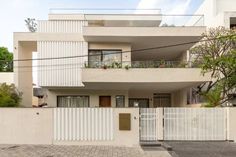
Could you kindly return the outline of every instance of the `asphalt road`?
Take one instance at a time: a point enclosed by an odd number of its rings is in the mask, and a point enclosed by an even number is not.
[[[177,154],[178,157],[236,157],[236,143],[230,142],[165,142],[169,145],[172,146],[173,151],[176,152],[173,154]]]

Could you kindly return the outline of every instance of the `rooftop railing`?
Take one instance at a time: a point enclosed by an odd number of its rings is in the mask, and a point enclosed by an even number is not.
[[[188,14],[190,15],[185,14],[181,15],[173,14],[162,14],[160,9],[153,8],[149,9],[133,9],[105,8],[96,8],[98,9],[90,8],[51,8],[50,10],[50,14],[83,14],[86,21],[87,18],[88,20],[87,16],[94,15],[109,15],[113,16],[118,15],[130,15],[134,16],[143,15],[148,15],[157,16],[161,18],[157,21],[160,21],[160,24],[156,26],[158,27],[168,27],[187,26],[204,26],[204,15],[196,15]]]
[[[146,9],[135,9],[129,8],[125,9],[121,8],[52,8],[50,9],[49,10],[50,14],[86,14],[115,14],[113,15],[120,14],[161,14],[161,9],[156,8]]]

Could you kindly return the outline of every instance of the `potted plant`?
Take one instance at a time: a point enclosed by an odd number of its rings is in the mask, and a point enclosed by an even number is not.
[[[162,60],[160,62],[159,68],[164,68],[165,66],[165,62],[166,61]]]
[[[109,67],[107,65],[103,65],[103,69],[107,70],[106,69]]]

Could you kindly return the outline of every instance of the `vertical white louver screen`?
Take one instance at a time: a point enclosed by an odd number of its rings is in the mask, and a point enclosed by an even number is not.
[[[81,68],[87,59],[86,57],[63,58],[65,57],[74,56],[88,55],[88,49],[87,42],[79,41],[80,42],[46,41],[39,41],[37,46],[38,48],[38,57],[39,59],[43,58],[43,60],[39,60],[38,63],[38,81],[40,86],[62,86],[67,87],[78,86],[82,86],[81,77]],[[63,59],[54,59],[52,58],[57,58],[60,57]],[[49,59],[44,59],[46,58],[51,58]]]
[[[41,33],[82,33],[82,28],[87,25],[87,21],[83,21],[67,20],[57,20],[53,21],[38,21],[38,32]]]
[[[113,108],[54,108],[54,140],[57,141],[104,141],[113,140],[114,137],[114,133],[113,129],[114,125],[113,114]]]

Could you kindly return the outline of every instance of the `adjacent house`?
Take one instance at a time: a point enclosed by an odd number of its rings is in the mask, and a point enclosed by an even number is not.
[[[188,50],[198,41],[201,39],[201,34],[207,29],[204,25],[204,17],[201,15],[186,16],[164,15],[159,11],[148,13],[138,11],[114,13],[109,12],[81,13],[61,10],[58,14],[55,9],[49,15],[47,20],[38,20],[38,31],[33,33],[24,32],[14,33],[14,56],[15,60],[28,59],[30,60],[17,61],[15,64],[15,83],[23,93],[22,106],[31,106],[33,93],[32,86],[32,52],[38,52],[38,66],[37,66],[39,86],[47,90],[46,99],[46,103],[51,107],[162,107],[177,107],[201,103],[200,99],[194,95],[193,87],[210,80],[210,76],[206,75],[201,75],[201,69],[191,64]],[[194,16],[195,21],[192,25],[187,22]]]

